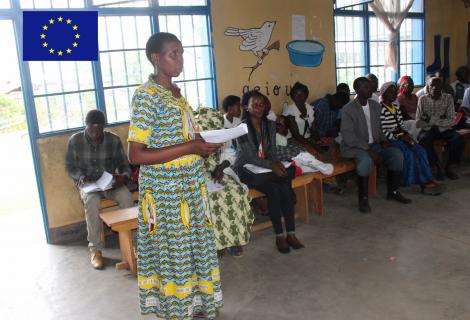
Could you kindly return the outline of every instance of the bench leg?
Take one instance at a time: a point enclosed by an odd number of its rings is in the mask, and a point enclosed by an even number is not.
[[[323,215],[323,184],[321,179],[313,179],[311,183],[308,185],[310,194],[313,198],[310,202],[311,209],[315,214],[319,215]]]
[[[306,185],[298,189],[297,187],[295,190],[297,203],[296,204],[296,211],[298,212],[300,220],[305,223],[309,223],[309,209],[308,204],[309,206],[308,197],[308,190]]]
[[[377,172],[377,168],[374,164],[374,166],[372,166],[371,172],[369,176],[369,195],[375,195],[376,193],[376,186]]]
[[[119,269],[123,267],[121,265],[128,264],[129,269],[132,273],[136,274],[136,260],[133,249],[133,245],[132,232],[130,229],[125,231],[119,231],[119,241],[122,260],[123,263],[118,263],[115,268]]]

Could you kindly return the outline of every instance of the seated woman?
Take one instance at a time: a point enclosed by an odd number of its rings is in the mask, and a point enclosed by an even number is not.
[[[418,100],[417,95],[413,93],[414,87],[414,82],[410,76],[402,76],[399,80],[399,88],[398,101],[402,116],[404,120],[414,120],[415,118]]]
[[[391,145],[397,147],[402,151],[404,158],[403,168],[401,182],[401,186],[408,186],[412,184],[419,184],[423,193],[435,195],[440,194],[438,184],[433,181],[432,176],[431,168],[427,157],[426,150],[414,140],[404,128],[402,113],[398,107],[394,102],[396,100],[398,88],[395,82],[386,82],[380,87],[381,111],[381,120],[383,133]]]
[[[232,163],[231,157],[225,156],[226,148],[221,152],[215,153],[205,158],[206,180],[212,179],[223,187],[221,189],[209,190],[209,203],[211,218],[214,229],[217,249],[220,257],[225,250],[231,255],[237,257],[241,256],[243,252],[242,246],[248,243],[250,236],[250,231],[254,218],[250,205],[250,199],[248,193],[239,182],[239,180],[235,173],[229,168]],[[208,130],[219,129],[223,127],[224,120],[221,113],[215,110],[207,108],[199,108],[196,121],[202,130]]]
[[[285,168],[281,162],[277,158],[275,130],[275,123],[266,118],[265,107],[265,100],[259,92],[251,91],[245,94],[242,101],[248,101],[247,108],[243,114],[243,118],[248,127],[248,134],[237,139],[237,157],[234,167],[242,182],[246,183],[250,188],[254,188],[266,194],[268,203],[269,212],[276,236],[276,246],[281,253],[288,253],[291,247],[294,249],[299,249],[304,247],[296,237],[295,232],[294,207],[294,193],[292,189],[291,184],[294,174],[294,168]],[[253,173],[244,167],[247,163],[272,170],[272,172],[257,174]],[[282,220],[282,216],[284,217],[287,235],[284,235]],[[250,97],[248,100],[246,96]]]
[[[417,95],[413,93],[414,87],[414,82],[410,76],[402,76],[399,81],[399,92],[397,100],[403,117],[404,123],[404,129],[411,135],[414,140],[417,140],[419,133],[420,129],[416,128],[416,122],[415,118],[417,107],[418,99]]]
[[[288,138],[293,138],[310,152],[318,157],[318,151],[315,142],[315,137],[313,136],[314,130],[311,129],[314,127],[314,109],[310,104],[306,103],[309,93],[308,88],[300,82],[296,82],[290,92],[290,96],[293,102],[292,104],[284,106],[282,113],[282,115],[286,117],[289,130]]]

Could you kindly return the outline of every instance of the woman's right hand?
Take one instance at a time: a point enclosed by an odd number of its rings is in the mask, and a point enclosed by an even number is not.
[[[280,177],[284,177],[287,176],[287,172],[284,166],[281,162],[274,162],[272,165],[272,170],[275,175]]]
[[[206,156],[217,151],[221,148],[222,148],[224,144],[222,143],[210,143],[206,142],[202,139],[194,139],[196,140],[191,140],[189,143],[191,147],[192,152],[190,153],[197,154],[202,156]]]

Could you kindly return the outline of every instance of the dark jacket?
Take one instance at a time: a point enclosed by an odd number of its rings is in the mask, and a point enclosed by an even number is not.
[[[341,113],[341,132],[342,140],[340,148],[342,157],[353,158],[355,155],[355,149],[369,150],[369,137],[366,119],[364,113],[363,108],[356,98],[343,107]],[[369,98],[368,102],[369,104],[373,142],[376,143],[385,142],[386,140],[385,136],[382,130],[380,117],[381,113],[381,107],[379,103]]]
[[[266,118],[263,124],[263,137],[262,135],[265,156],[265,160],[258,157],[258,151],[259,143],[256,143],[255,138],[256,133],[252,127],[248,124],[248,134],[237,138],[237,155],[234,167],[235,171],[239,172],[240,169],[246,164],[251,164],[266,168],[271,169],[272,163],[278,161],[276,146],[276,123]]]

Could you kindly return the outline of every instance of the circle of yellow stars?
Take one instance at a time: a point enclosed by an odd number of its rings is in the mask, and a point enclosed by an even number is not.
[[[47,23],[42,26],[42,32],[40,35],[40,39],[43,40],[42,45],[43,48],[48,48],[49,53],[53,55],[56,54],[59,56],[67,55],[72,53],[72,48],[77,48],[79,44],[78,43],[79,38],[80,40],[80,35],[78,31],[78,26],[75,24],[73,24],[71,19],[64,19],[61,15],[56,19],[52,19],[54,18],[49,19]],[[56,23],[65,23],[66,25],[70,25],[75,32],[74,39],[75,39],[71,46],[66,48],[65,52],[60,49],[58,51],[50,46],[49,48],[49,44],[47,41],[47,36],[46,34],[50,27]]]

